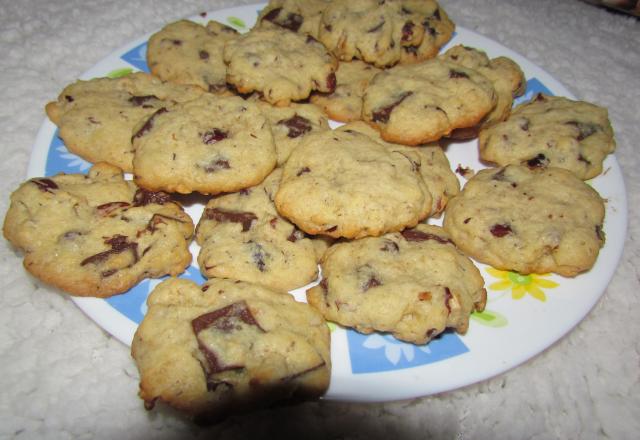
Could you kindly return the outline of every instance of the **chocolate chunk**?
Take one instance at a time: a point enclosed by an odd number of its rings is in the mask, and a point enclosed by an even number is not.
[[[465,78],[467,79],[469,78],[468,74],[462,71],[451,69],[449,73],[449,77],[453,79],[461,78]]]
[[[221,130],[217,128],[212,129],[207,131],[200,135],[203,143],[207,145],[215,144],[216,143],[227,138],[228,136],[228,132]]]
[[[52,180],[47,178],[37,178],[30,181],[35,184],[36,184],[41,191],[45,192],[54,193],[51,190],[59,188],[57,184]]]
[[[426,333],[427,338],[430,339],[437,333],[437,329],[433,328],[430,328]]]
[[[591,161],[590,161],[587,159],[581,154],[578,155],[578,160],[587,164],[587,165],[591,165]]]
[[[395,150],[392,152],[400,154],[403,156],[410,162],[411,166],[411,170],[414,172],[419,172],[421,168],[421,163],[417,162],[410,157],[406,154],[400,151]]]
[[[385,238],[384,243],[380,249],[380,251],[387,252],[395,253],[399,252],[399,247],[397,243],[391,240]]]
[[[528,131],[529,129],[529,123],[530,123],[529,119],[525,118],[522,118],[518,123],[519,127],[524,131]]]
[[[402,36],[401,41],[406,42],[406,41],[410,41],[413,35],[414,22],[409,21],[404,24],[404,25],[402,29]]]
[[[432,296],[431,292],[426,291],[424,292],[420,292],[418,295],[418,300],[421,301],[430,301],[432,300]]]
[[[127,100],[135,106],[142,106],[144,107],[146,103],[152,100],[155,100],[160,99],[153,95],[146,95],[142,96],[132,96]]]
[[[64,97],[66,101],[70,103],[75,101],[73,97],[69,95],[65,95],[65,97]]]
[[[84,235],[84,233],[80,231],[74,230],[73,230],[65,232],[62,236],[62,238],[66,240],[74,240],[79,237],[83,235]]]
[[[391,104],[385,107],[379,109],[373,112],[372,117],[373,122],[380,122],[384,123],[388,122],[391,113],[395,107],[402,103],[405,99],[413,94],[413,91],[408,91],[401,94],[397,100]]]
[[[231,168],[230,164],[228,160],[221,159],[217,159],[209,163],[208,165],[203,168],[205,172],[210,173],[226,169],[230,169]]]
[[[426,233],[422,231],[414,229],[406,229],[401,232],[401,234],[407,241],[414,242],[418,242],[422,241],[433,240],[443,244],[450,244],[454,243],[450,240],[431,233]]]
[[[500,238],[505,236],[513,232],[509,224],[493,224],[495,225],[491,226],[490,231],[494,236]]]
[[[539,93],[535,96],[534,101],[542,102],[546,102],[547,100],[545,96],[541,93]]]
[[[541,153],[536,156],[526,161],[526,165],[530,168],[543,168],[549,165],[549,159],[543,154]]]
[[[331,93],[335,91],[337,83],[336,75],[332,72],[327,76],[326,85],[327,88],[329,93]]]
[[[169,111],[164,107],[162,107],[152,114],[143,125],[132,137],[132,143],[135,138],[139,138],[147,134],[153,128],[154,120],[157,116]]]
[[[303,167],[296,173],[296,177],[297,175],[298,177],[306,173],[309,173],[311,171],[309,167]]]
[[[324,28],[327,32],[331,32],[332,30],[332,26],[330,24],[326,24],[324,27]]]
[[[260,272],[265,272],[267,269],[266,260],[270,255],[264,250],[263,246],[250,240],[249,244],[251,245],[251,254],[252,260]]]
[[[264,332],[264,329],[259,325],[245,301],[240,301],[222,308],[199,316],[193,319],[191,323],[193,331],[196,335],[207,328],[212,327],[223,332],[230,332],[238,328],[232,321],[240,321],[248,325],[257,327],[260,331]]]
[[[137,248],[138,244],[135,242],[129,242],[127,236],[117,234],[112,237],[104,239],[104,243],[110,245],[111,249],[99,253],[84,259],[80,264],[82,266],[89,264],[98,264],[106,260],[113,254],[119,254],[126,251],[130,251],[133,257],[134,264],[139,260]]]
[[[209,220],[214,220],[218,222],[225,223],[229,222],[236,223],[240,223],[242,226],[242,232],[248,231],[251,227],[253,221],[257,220],[257,216],[251,212],[229,211],[217,208],[207,208],[204,213],[205,218]]]
[[[385,24],[385,20],[382,20],[381,22],[366,31],[368,33],[373,33],[377,32],[382,29],[382,28]]]
[[[604,242],[605,240],[605,234],[603,230],[602,225],[596,225],[595,228],[596,235],[600,241]]]
[[[171,40],[171,43],[176,46],[180,46],[182,45],[182,41],[178,39],[175,39]]]
[[[199,53],[199,58],[202,60],[208,60],[209,58],[209,54],[208,52],[204,50],[200,50]]]
[[[99,215],[104,217],[108,215],[112,212],[120,208],[124,208],[130,206],[130,203],[119,201],[111,202],[100,205],[96,207]]]
[[[180,219],[165,215],[157,213],[155,213],[149,221],[147,225],[146,230],[152,233],[158,229],[158,225],[163,224],[167,224],[166,220],[171,221],[175,221],[181,223],[185,223],[185,221]]]
[[[296,138],[310,131],[312,127],[309,120],[296,114],[294,116],[288,119],[284,119],[277,122],[277,125],[285,125],[288,129],[287,137],[292,138]]]
[[[275,8],[268,12],[263,18],[263,20],[267,20],[274,24],[290,30],[294,32],[297,32],[303,23],[304,19],[301,15],[294,13],[288,12],[284,20],[276,20],[283,8]]]
[[[295,242],[297,241],[305,238],[305,233],[300,230],[295,227],[294,227],[291,233],[287,238],[287,240],[291,242]]]
[[[382,282],[372,275],[366,283],[365,283],[363,287],[363,291],[366,291],[374,287],[376,287],[382,285]]]
[[[570,121],[565,123],[565,124],[573,126],[577,128],[579,132],[575,140],[581,141],[597,132],[603,128],[600,125],[592,123],[575,121]]]
[[[171,202],[171,196],[166,193],[161,191],[157,192],[149,191],[141,188],[136,191],[133,200],[133,206],[136,207],[145,206],[151,204],[157,204],[162,205]]]

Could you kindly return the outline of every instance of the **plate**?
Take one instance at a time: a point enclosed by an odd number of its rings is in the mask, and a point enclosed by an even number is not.
[[[367,336],[330,323],[333,367],[330,387],[326,399],[357,401],[385,401],[411,398],[451,390],[495,376],[525,361],[553,344],[584,318],[604,292],[615,271],[622,252],[627,226],[627,205],[625,188],[620,168],[614,156],[610,155],[605,161],[603,174],[588,182],[606,199],[606,215],[604,229],[607,238],[593,269],[572,279],[549,274],[523,276],[477,264],[486,282],[488,300],[485,312],[472,314],[469,331],[463,336],[449,331],[423,347],[401,342],[388,335],[376,333]],[[146,310],[145,298],[161,280],[145,280],[128,292],[108,299],[86,298],[73,298],[74,302],[101,327],[125,344],[130,345],[135,331]],[[520,65],[527,78],[526,94],[516,102],[527,100],[539,92],[576,99],[566,88],[542,69],[506,47],[469,30],[458,27],[452,40],[444,49],[456,43],[483,49],[491,57],[502,55],[510,57]],[[28,177],[49,176],[61,172],[71,173],[86,172],[91,164],[70,153],[58,137],[55,125],[46,120],[40,129],[35,142],[28,170]],[[101,61],[82,75],[81,79],[108,76],[114,77],[138,70],[148,71],[145,61],[146,44],[149,34],[123,47]],[[242,31],[247,31],[253,24],[262,5],[252,5],[220,10],[192,17],[193,21],[203,23],[213,18]],[[477,141],[450,144],[445,151],[454,170],[459,166],[478,170],[485,167],[477,159]],[[181,277],[204,282],[197,266],[191,266]],[[201,203],[185,207],[196,223],[203,209]],[[304,288],[292,292],[298,300],[304,301]],[[192,243],[191,250],[195,258],[199,247]]]

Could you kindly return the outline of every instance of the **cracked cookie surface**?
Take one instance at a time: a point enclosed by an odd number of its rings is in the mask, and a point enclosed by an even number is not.
[[[128,172],[132,171],[132,162],[134,153],[131,140],[133,130],[138,122],[152,114],[160,108],[195,99],[203,93],[199,88],[166,83],[146,73],[133,73],[120,78],[98,78],[86,81],[80,80],[66,87],[61,93],[57,101],[48,103],[45,108],[47,114],[51,121],[59,127],[59,135],[70,151],[93,163],[103,161],[108,162]]]
[[[616,146],[613,132],[606,109],[587,102],[539,94],[530,101],[516,107],[510,117],[505,121],[481,131],[479,139],[480,158],[499,165],[520,164],[534,168],[551,166],[567,169],[584,181],[602,173],[602,164],[608,154],[612,153]]]
[[[418,154],[403,147],[396,149],[383,145],[363,133],[351,129],[346,125],[337,130],[318,133],[309,136],[293,152],[283,168],[283,176],[275,200],[278,211],[304,231],[311,234],[324,234],[333,237],[356,238],[371,235],[377,235],[415,225],[429,215],[432,205],[432,197],[420,173],[418,165],[420,161]]]
[[[292,101],[304,100],[315,90],[322,92],[332,92],[335,88],[335,72],[337,65],[336,59],[328,53],[324,46],[313,37],[295,33],[282,28],[254,28],[249,32],[226,44],[224,51],[224,59],[227,64],[227,82],[235,86],[240,93],[259,92],[264,100],[275,105],[286,106]]]
[[[331,367],[329,330],[323,317],[307,304],[295,301],[291,295],[270,290],[254,284],[224,279],[213,279],[200,286],[191,281],[172,278],[158,285],[147,299],[148,312],[137,330],[132,343],[132,354],[140,373],[140,396],[150,410],[158,400],[200,419],[220,419],[231,413],[269,406],[280,401],[299,401],[319,398],[329,385]]]
[[[271,130],[267,121],[255,103],[235,96],[220,96],[206,94],[198,99],[167,109],[161,109],[137,127],[132,140],[135,148],[134,173],[136,182],[146,189],[184,193],[199,192],[205,194],[236,191],[260,183],[276,165],[276,153]]]
[[[72,174],[32,179],[24,183],[12,194],[10,207],[5,219],[3,232],[6,238],[24,253],[24,266],[34,276],[73,295],[105,297],[124,292],[146,277],[155,278],[167,274],[178,275],[190,264],[191,258],[188,246],[193,233],[193,224],[190,217],[164,193],[155,193],[142,190],[123,178],[121,170],[102,162],[91,168],[88,175]]]
[[[147,63],[152,74],[166,81],[197,86],[207,91],[217,93],[223,93],[227,91],[226,82],[226,66],[223,59],[223,51],[225,43],[237,37],[239,33],[234,29],[216,21],[211,21],[205,26],[186,20],[180,20],[169,24],[149,38],[147,52]]]
[[[317,239],[310,237],[277,213],[273,200],[281,177],[281,169],[276,169],[262,184],[237,192],[210,199],[197,226],[196,240],[202,246],[197,260],[204,276],[236,279],[256,283],[278,290],[288,291],[303,286],[317,278],[317,263],[321,255],[316,255]]]
[[[595,190],[566,170],[558,168],[534,169],[518,165],[510,165],[503,168],[481,170],[466,183],[461,193],[449,202],[445,212],[444,226],[458,247],[475,259],[499,269],[518,272],[522,274],[554,272],[566,276],[574,276],[592,267],[604,242],[603,222],[605,211],[604,202]]]
[[[398,339],[417,344],[425,344],[449,327],[460,333],[465,333],[468,327],[470,312],[483,310],[486,300],[483,278],[472,262],[458,250],[442,228],[420,224],[415,228],[376,237],[369,237],[331,246],[321,261],[323,280],[316,286],[307,291],[308,302],[319,310],[329,320],[353,328],[363,333],[370,333],[374,331],[389,332]]]
[[[495,91],[491,81],[477,71],[446,61],[435,59],[416,64],[408,65],[399,65],[381,72],[373,78],[366,89],[363,99],[363,119],[380,131],[382,138],[388,141],[410,145],[415,145],[435,141],[450,134],[454,129],[474,126],[492,110],[496,103]]]
[[[381,68],[388,67],[400,63],[414,63],[435,57],[442,46],[451,39],[455,26],[436,1],[394,0],[387,1],[369,0],[351,0],[347,2],[333,2],[324,10],[319,30],[319,39],[338,59],[346,61],[356,58]]]

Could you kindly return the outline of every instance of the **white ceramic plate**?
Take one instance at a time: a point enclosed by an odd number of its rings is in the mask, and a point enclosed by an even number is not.
[[[378,334],[364,335],[332,325],[332,380],[326,398],[356,401],[387,401],[426,395],[454,389],[495,376],[529,359],[554,343],[583,319],[604,292],[615,271],[622,252],[627,226],[626,194],[620,168],[614,156],[609,156],[605,162],[603,174],[589,182],[607,202],[604,229],[607,239],[594,268],[589,272],[572,279],[551,275],[533,275],[525,277],[479,265],[486,282],[488,300],[485,312],[473,314],[468,334],[462,336],[449,332],[425,346],[417,346],[401,342],[388,335]],[[106,300],[93,298],[74,298],[75,303],[100,326],[129,346],[134,333],[146,310],[145,299],[159,280],[146,280],[128,292]],[[448,46],[459,43],[482,49],[491,57],[502,55],[510,57],[520,65],[527,78],[527,93],[518,102],[530,99],[537,91],[574,98],[565,87],[540,68],[502,45],[473,32],[459,27]],[[67,173],[86,172],[90,164],[68,152],[57,136],[56,128],[48,119],[40,129],[34,147],[28,171],[29,177]],[[147,35],[121,48],[82,75],[81,79],[121,75],[133,70],[147,70],[145,59]],[[190,18],[203,23],[213,18],[245,32],[252,26],[262,4],[220,10]],[[477,171],[483,167],[477,159],[477,141],[451,144],[445,151],[454,170],[460,165]],[[200,217],[203,206],[195,204],[186,208],[196,223]],[[195,265],[182,276],[200,282],[204,281]],[[304,288],[293,292],[297,299],[304,300]],[[198,249],[195,243],[191,248],[195,258]]]

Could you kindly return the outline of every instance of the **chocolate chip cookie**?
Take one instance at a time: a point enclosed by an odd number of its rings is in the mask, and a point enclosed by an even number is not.
[[[371,65],[358,60],[340,62],[336,74],[336,87],[333,93],[315,93],[311,95],[310,101],[322,109],[331,119],[342,122],[349,122],[361,119],[362,109],[362,99],[366,88],[370,80],[381,70]]]
[[[133,150],[131,139],[133,128],[141,120],[163,107],[170,107],[176,103],[195,99],[203,93],[199,88],[166,83],[146,73],[133,73],[120,78],[98,78],[86,81],[80,80],[68,86],[62,91],[57,100],[46,105],[45,110],[51,121],[59,127],[59,135],[70,151],[93,163],[103,161],[111,163],[128,172],[132,171]]]
[[[292,101],[304,100],[315,90],[322,92],[332,92],[336,85],[335,71],[337,66],[337,60],[313,37],[288,31],[280,27],[270,29],[256,28],[225,44],[224,59],[227,64],[227,82],[233,85],[241,93],[259,92],[264,100],[277,106],[286,106]]]
[[[78,174],[59,175],[47,178],[34,178],[22,184],[11,196],[11,205],[6,215],[3,231],[6,238],[24,253],[24,266],[34,276],[73,295],[106,297],[126,291],[146,277],[156,278],[167,274],[178,275],[189,265],[191,258],[188,246],[193,233],[193,224],[190,217],[167,194],[150,192],[137,188],[132,182],[124,180],[121,170],[105,163],[93,165],[88,175]]]
[[[149,410],[159,402],[168,404],[202,421],[222,418],[229,414],[267,406],[284,401],[298,401],[318,398],[328,389],[331,367],[329,330],[322,316],[307,304],[295,301],[289,294],[270,290],[258,285],[228,279],[213,279],[200,286],[189,280],[171,278],[158,285],[147,300],[148,311],[133,337],[131,352],[140,373],[140,396]]]
[[[458,247],[467,254],[479,261],[500,269],[518,272],[522,274],[554,272],[566,276],[574,276],[592,267],[604,242],[603,222],[605,213],[604,202],[595,190],[566,170],[552,167],[544,168],[531,168],[519,165],[510,165],[502,168],[482,170],[467,182],[460,194],[449,202],[445,212],[444,226]]]
[[[514,98],[523,94],[526,84],[524,74],[518,65],[511,59],[503,56],[491,59],[481,50],[461,45],[456,45],[445,52],[439,58],[476,70],[488,78],[493,84],[496,94],[496,104],[492,111],[485,116],[480,123],[473,127],[454,130],[449,137],[459,139],[468,139],[477,137],[479,130],[505,120],[510,114]]]
[[[418,154],[412,151],[396,151],[361,133],[344,126],[341,130],[329,131],[309,135],[293,152],[284,166],[282,179],[274,201],[278,211],[304,231],[311,234],[324,234],[333,237],[357,238],[372,235],[377,235],[415,225],[429,214],[432,206],[432,197],[417,165],[420,161]]]
[[[318,257],[311,239],[296,227],[277,213],[273,200],[282,174],[281,169],[276,169],[262,184],[234,193],[211,199],[206,206],[197,228],[196,239],[201,248],[198,258],[200,269],[206,277],[231,278],[260,284],[277,290],[286,291],[303,286],[316,279]]]
[[[602,164],[607,155],[615,151],[615,139],[606,109],[584,101],[576,101],[565,98],[539,94],[530,101],[515,108],[508,120],[481,131],[479,139],[480,159],[501,165],[514,164],[522,164],[532,168],[552,166],[567,169],[583,180],[593,178],[602,172]]]
[[[269,124],[255,103],[236,96],[222,96],[206,93],[198,99],[169,108],[161,108],[139,125],[134,132],[133,143],[135,149],[134,166],[134,175],[136,183],[147,189],[184,193],[199,192],[205,194],[236,191],[259,183],[275,168],[276,156],[273,138]]]
[[[181,20],[169,24],[149,38],[147,50],[147,63],[152,74],[166,81],[198,86],[207,91],[217,93],[223,93],[227,91],[226,82],[226,66],[223,60],[223,49],[226,42],[237,38],[238,32],[232,28],[215,21],[210,21],[206,26],[187,20]]]
[[[450,134],[454,129],[471,127],[477,124],[495,107],[496,99],[495,90],[490,80],[477,71],[441,59],[434,59],[417,64],[407,65],[399,65],[381,72],[374,77],[366,89],[363,99],[363,119],[379,130],[383,139],[392,142],[410,145],[415,145],[435,141]]]
[[[348,1],[334,1],[324,10],[319,30],[319,39],[338,59],[346,61],[356,58],[382,68],[391,66],[397,63],[414,63],[435,57],[441,47],[451,39],[455,26],[442,8],[434,0],[417,1],[411,0],[389,1],[367,0],[352,0]]]
[[[308,302],[319,310],[329,320],[353,328],[362,333],[370,333],[374,331],[389,332],[398,339],[417,344],[425,344],[449,327],[462,334],[467,331],[470,312],[483,310],[486,302],[486,293],[482,276],[473,263],[458,250],[442,228],[422,224],[413,229],[332,245],[321,261],[323,279],[320,284],[307,291]]]
[[[256,23],[256,27],[262,27],[275,26],[287,29],[291,31],[310,35],[317,39],[322,12],[330,2],[330,0],[271,0],[260,12]]]

